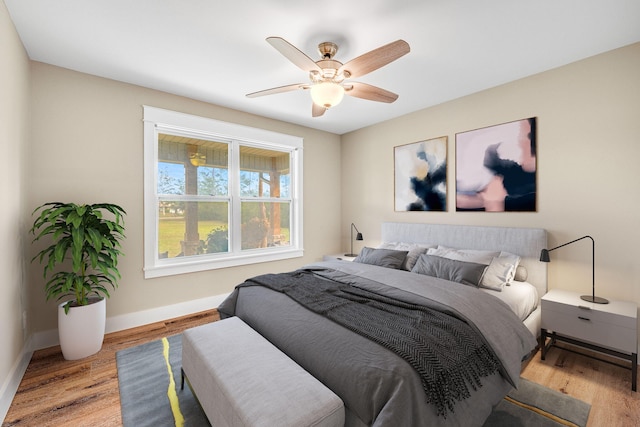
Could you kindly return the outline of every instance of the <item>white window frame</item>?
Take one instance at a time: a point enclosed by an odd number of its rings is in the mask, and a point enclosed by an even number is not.
[[[144,139],[144,278],[150,278],[287,259],[303,256],[303,215],[302,210],[303,138],[226,122],[143,105]],[[229,179],[230,204],[229,227],[239,227],[240,222],[239,195],[232,195],[237,186],[231,172],[239,172],[239,149],[234,149],[238,144],[289,152],[291,167],[291,189],[290,244],[258,249],[240,250],[239,239],[239,232],[230,233],[237,242],[230,245],[230,252],[186,257],[166,258],[160,259],[158,251],[158,237],[157,233],[159,220],[157,185],[158,177],[158,133],[173,133],[190,135],[196,138],[218,138],[229,142],[231,147]]]

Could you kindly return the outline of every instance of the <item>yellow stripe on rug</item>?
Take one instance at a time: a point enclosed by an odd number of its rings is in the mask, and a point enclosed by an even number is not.
[[[548,418],[562,425],[572,427],[580,427],[580,426],[572,422],[559,417],[535,406],[530,405],[520,401],[516,400],[509,396],[505,396],[505,400],[509,401],[511,403],[521,407],[535,412],[540,415]]]
[[[184,419],[183,415],[180,410],[178,397],[176,391],[175,382],[172,370],[169,359],[169,342],[166,337],[162,338],[163,348],[163,355],[166,363],[169,376],[169,386],[167,391],[167,395],[169,399],[176,427],[184,427]]]

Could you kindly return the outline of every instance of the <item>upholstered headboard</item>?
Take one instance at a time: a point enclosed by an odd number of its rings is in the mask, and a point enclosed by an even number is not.
[[[528,274],[527,281],[536,287],[541,298],[547,291],[547,263],[539,262],[540,250],[547,248],[547,232],[543,229],[529,228],[495,227],[451,225],[415,223],[398,223],[386,222],[382,225],[381,236],[383,242],[401,242],[434,244],[448,246],[453,248],[482,250],[505,251],[519,255],[521,259],[520,264],[526,268]]]

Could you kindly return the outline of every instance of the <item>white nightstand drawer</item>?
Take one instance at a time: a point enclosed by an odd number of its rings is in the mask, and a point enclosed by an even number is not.
[[[637,351],[636,344],[636,327],[630,328],[603,321],[600,315],[604,313],[588,310],[571,310],[572,307],[564,306],[565,312],[550,310],[546,307],[543,300],[542,313],[542,328],[550,330],[571,337],[598,345],[629,353],[634,353]]]
[[[619,326],[625,328],[635,329],[637,321],[635,312],[628,313],[624,310],[627,306],[617,307],[621,303],[613,302],[604,306],[593,308],[594,304],[589,302],[580,303],[581,300],[573,303],[577,305],[574,305],[546,299],[542,299],[542,309],[545,313],[556,312],[569,315],[575,318],[583,317],[589,319],[593,322],[609,324],[613,326]],[[619,309],[612,311],[609,309]]]

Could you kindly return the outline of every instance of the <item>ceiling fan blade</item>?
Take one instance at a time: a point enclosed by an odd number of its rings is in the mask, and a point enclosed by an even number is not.
[[[269,37],[265,40],[269,43],[283,55],[302,70],[308,72],[315,70],[322,73],[322,70],[314,61],[301,51],[291,44],[282,38],[278,37]]]
[[[368,100],[380,102],[391,103],[395,101],[398,97],[397,94],[375,86],[363,83],[356,82],[352,82],[345,86],[345,94],[355,97]]]
[[[359,77],[369,73],[390,63],[406,54],[410,52],[410,46],[405,40],[398,40],[364,54],[348,62],[341,67],[339,71],[347,71],[352,78]]]
[[[246,97],[253,98],[268,95],[291,91],[301,89],[308,89],[310,84],[303,83],[294,84],[285,86],[277,87],[260,91],[247,94]]]
[[[325,113],[326,109],[325,107],[319,106],[312,102],[312,117],[317,117],[321,116]]]

